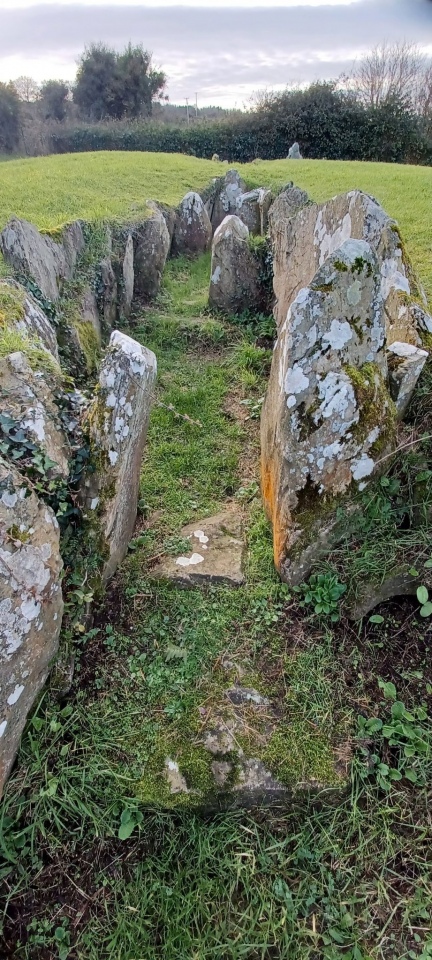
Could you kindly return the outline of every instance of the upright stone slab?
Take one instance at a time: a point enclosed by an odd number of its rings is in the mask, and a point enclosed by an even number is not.
[[[173,239],[173,253],[177,255],[192,255],[204,253],[210,248],[212,237],[212,226],[205,206],[199,194],[190,191],[180,203],[177,213]]]
[[[227,170],[227,172],[224,177],[214,179],[212,185],[203,195],[205,204],[211,223],[213,232],[215,232],[227,215],[236,214],[236,207],[237,199],[241,194],[245,194],[247,190],[246,184],[235,169]]]
[[[28,360],[22,352],[15,352],[4,358],[0,358],[0,388],[2,400],[1,411],[4,416],[8,416],[15,425],[12,429],[12,433],[18,431],[50,460],[52,465],[46,469],[49,479],[60,477],[67,479],[69,475],[69,460],[71,451],[62,426],[58,408],[54,400],[53,389],[56,385],[55,376],[47,376],[46,372],[32,370]]]
[[[226,217],[217,230],[213,238],[209,303],[214,308],[228,314],[240,313],[244,310],[253,308],[259,295],[259,266],[254,254],[249,245],[249,229],[235,214]]]
[[[273,526],[275,563],[284,579],[295,585],[307,576],[314,561],[327,552],[339,534],[338,513],[350,509],[341,498],[349,491],[362,490],[373,475],[382,458],[394,448],[397,412],[390,394],[386,346],[387,328],[386,301],[383,295],[381,265],[376,249],[364,240],[346,240],[326,258],[309,285],[300,289],[292,301],[280,330],[274,354],[268,390],[262,414],[262,486],[265,505]],[[305,261],[310,252],[304,248]]]
[[[273,198],[271,191],[263,188],[258,189],[239,195],[236,200],[236,208],[235,213],[246,225],[251,233],[257,235],[264,236],[267,231],[268,221],[268,214]]]
[[[302,155],[300,149],[299,143],[296,140],[289,149],[287,159],[293,159],[297,160],[302,159]]]
[[[134,229],[134,296],[143,299],[153,299],[159,293],[162,275],[169,252],[171,244],[169,232],[163,215],[155,203],[148,202],[149,217]]]
[[[0,235],[0,249],[6,262],[16,272],[30,277],[35,281],[45,298],[52,301],[57,301],[60,293],[59,285],[62,279],[70,275],[70,268],[63,246],[54,242],[51,238],[40,234],[36,227],[32,224],[13,216]]]
[[[34,344],[45,350],[59,363],[58,347],[55,329],[35,299],[23,286],[13,279],[0,280],[0,325],[6,325],[9,329],[13,329],[31,339]]]
[[[133,532],[136,517],[141,465],[146,438],[157,368],[155,355],[134,340],[118,331],[113,331],[99,377],[99,390],[88,411],[87,420],[91,447],[97,470],[87,476],[83,493],[88,515],[93,516],[100,529],[108,554],[102,575],[103,582],[108,581],[125,555]]]
[[[0,796],[13,764],[27,717],[47,678],[51,662],[57,651],[63,611],[61,580],[62,561],[60,556],[58,524],[52,511],[31,492],[23,479],[12,465],[0,458]]]
[[[415,303],[410,298],[418,299],[420,307],[426,307],[423,293],[414,275],[402,243],[397,225],[386,213],[375,199],[357,190],[335,197],[324,205],[305,204],[294,217],[277,216],[277,210],[272,209],[270,224],[274,255],[274,290],[276,298],[275,318],[279,329],[284,323],[290,306],[300,290],[310,284],[316,272],[344,241],[352,238],[367,241],[377,254],[381,279],[381,290],[385,305],[386,323],[386,337],[389,344],[394,341],[408,342],[421,347]]]

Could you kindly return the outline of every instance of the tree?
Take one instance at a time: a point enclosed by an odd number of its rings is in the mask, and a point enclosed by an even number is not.
[[[80,61],[74,93],[74,100],[84,118],[96,121],[111,119],[136,118],[143,115],[151,115],[152,100],[161,94],[166,82],[165,73],[152,69],[151,54],[141,46],[134,47],[130,45],[120,54],[103,44],[94,44],[84,52]]]
[[[389,101],[397,101],[404,104],[408,107],[416,107],[420,94],[424,74],[427,67],[427,61],[415,44],[404,41],[393,44],[384,43],[377,46],[360,61],[352,77],[352,86],[357,96],[366,107],[376,108]]]
[[[13,81],[14,87],[20,100],[27,103],[32,103],[39,99],[40,92],[40,88],[37,82],[32,77],[22,76]]]
[[[8,84],[0,83],[0,151],[11,152],[18,147],[20,128],[20,101],[14,85],[11,83]]]
[[[40,97],[41,107],[43,114],[45,120],[52,119],[61,122],[65,119],[67,110],[67,101],[69,94],[69,86],[64,82],[60,80],[48,80],[41,86]]]

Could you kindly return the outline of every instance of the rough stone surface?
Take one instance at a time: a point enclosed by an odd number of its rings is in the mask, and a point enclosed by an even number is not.
[[[116,277],[110,257],[100,261],[98,272],[100,276],[100,288],[98,291],[98,303],[99,313],[102,319],[102,325],[105,332],[110,332],[115,325],[117,317],[117,308],[118,286]]]
[[[120,305],[122,314],[127,318],[130,314],[133,299],[134,291],[135,274],[134,269],[134,246],[132,234],[128,233],[125,244],[121,270],[121,303]]]
[[[284,241],[283,233],[286,229],[284,221],[291,218],[297,214],[302,207],[309,203],[309,198],[306,192],[290,183],[277,195],[270,209],[268,217],[273,244],[277,250]],[[278,237],[280,231],[282,235],[281,241]]]
[[[210,779],[204,798],[200,796],[200,792],[188,786],[187,772],[183,772],[181,755],[174,754],[165,760],[165,775],[171,794],[189,794],[196,806],[202,799],[208,808],[242,807],[251,808],[259,804],[267,806],[277,803],[290,802],[294,792],[301,790],[307,793],[313,793],[326,788],[337,790],[344,782],[337,772],[336,758],[331,772],[332,762],[329,758],[329,783],[305,774],[291,783],[283,782],[272,772],[260,753],[265,753],[280,725],[280,711],[278,705],[252,688],[246,688],[239,685],[222,690],[216,702],[212,703],[209,709],[201,708],[201,730],[195,741],[196,748],[208,754]]]
[[[396,413],[389,393],[386,351],[386,318],[378,256],[372,246],[364,240],[346,240],[324,261],[309,286],[300,289],[289,308],[286,319],[279,331],[262,418],[262,483],[265,506],[273,524],[275,563],[287,582],[297,583],[307,575],[314,560],[331,544],[336,524],[338,498],[352,487],[363,489],[374,472],[377,462],[394,445]]]
[[[302,159],[302,156],[300,150],[299,144],[296,140],[289,149],[287,159]]]
[[[224,177],[214,179],[210,192],[210,196],[205,196],[205,204],[211,223],[213,232],[215,232],[227,215],[236,213],[236,203],[239,196],[247,192],[247,188],[245,183],[235,169],[227,171]]]
[[[78,257],[83,251],[85,247],[85,240],[82,221],[75,221],[65,227],[62,237],[62,247],[63,245],[67,266],[66,277],[70,279],[73,275]]]
[[[424,576],[412,576],[407,566],[393,571],[382,583],[377,585],[376,582],[370,582],[363,587],[360,595],[353,606],[346,611],[351,620],[359,620],[368,615],[378,605],[394,597],[401,596],[415,596],[418,588],[424,581]]]
[[[246,225],[235,215],[228,215],[218,228],[213,238],[209,300],[211,306],[226,313],[240,313],[244,310],[253,307],[259,295],[259,268],[257,260],[249,245],[249,231]]]
[[[59,363],[58,345],[55,330],[35,299],[22,285],[12,279],[0,281],[0,321],[5,323],[9,328],[13,328],[25,336],[30,338],[50,353],[55,360]]]
[[[49,468],[49,476],[54,477],[60,476],[66,479],[69,475],[69,463],[70,449],[60,422],[58,409],[53,399],[52,382],[47,383],[46,374],[39,372],[33,372],[24,354],[19,351],[0,360],[0,387],[2,398],[2,413],[9,415],[29,440],[48,456],[54,465]]]
[[[388,351],[390,386],[391,395],[396,407],[399,419],[403,419],[412,398],[415,387],[428,356],[428,352],[411,344],[395,341],[389,346]]]
[[[259,188],[244,194],[240,194],[236,200],[236,208],[235,213],[249,229],[250,233],[258,235],[264,236],[267,231],[268,221],[268,214],[273,198],[271,191],[263,188]]]
[[[199,194],[190,191],[183,199],[178,208],[173,240],[173,253],[177,255],[186,254],[201,254],[210,248],[212,237],[212,226],[205,206]]]
[[[63,246],[54,242],[51,238],[41,235],[34,225],[13,216],[0,235],[0,248],[6,262],[18,273],[30,276],[37,284],[44,297],[52,301],[57,301],[60,292],[59,287],[61,280],[70,275],[70,269]]]
[[[289,307],[300,290],[310,284],[316,272],[329,256],[337,250],[346,239],[366,240],[377,254],[381,279],[381,291],[385,306],[387,342],[397,341],[410,342],[417,346],[422,346],[408,297],[419,288],[403,249],[396,223],[385,212],[375,199],[360,191],[352,191],[334,198],[324,205],[310,204],[304,205],[294,217],[287,217],[278,221],[276,203],[272,209],[270,221],[274,255],[274,290],[276,297],[275,315],[278,328],[285,322]]]
[[[157,205],[148,201],[149,217],[134,229],[134,297],[149,299],[156,297],[160,289],[162,275],[169,252],[171,244],[169,232],[163,215]]]
[[[0,459],[0,750],[0,795],[13,763],[27,716],[47,678],[51,661],[57,650],[63,610],[63,604],[60,577],[62,566],[59,547],[59,531],[57,522],[52,511],[27,489],[24,481],[12,466]]]
[[[131,538],[136,518],[141,464],[146,437],[157,367],[154,354],[129,337],[114,330],[99,376],[99,391],[92,403],[87,416],[91,445],[97,465],[96,472],[87,476],[84,491],[85,503],[89,516],[93,513],[98,522],[109,553],[102,575],[103,581],[107,582],[125,555]]]
[[[168,578],[182,585],[188,586],[196,584],[215,583],[223,583],[237,588],[244,582],[243,559],[245,545],[242,532],[242,519],[240,513],[233,511],[226,511],[213,517],[190,524],[181,531],[181,538],[190,541],[190,549],[175,557],[166,559],[154,570],[155,576]]]

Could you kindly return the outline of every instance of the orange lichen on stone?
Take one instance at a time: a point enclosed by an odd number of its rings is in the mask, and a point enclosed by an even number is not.
[[[277,569],[280,569],[281,564],[286,554],[286,545],[288,533],[288,524],[283,519],[277,494],[277,479],[275,475],[275,464],[273,460],[265,460],[263,456],[261,465],[262,481],[262,494],[266,513],[272,524],[273,534],[274,561]]]

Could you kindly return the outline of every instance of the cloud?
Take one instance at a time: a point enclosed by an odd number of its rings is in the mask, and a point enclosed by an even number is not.
[[[353,60],[379,41],[408,39],[432,48],[432,0],[357,0],[346,5],[294,6],[259,8],[172,7],[168,9],[142,6],[55,4],[3,10],[1,14],[0,67],[1,79],[7,79],[23,72],[41,78],[56,75],[73,79],[76,60],[86,44],[100,40],[118,48],[129,42],[141,42],[154,52],[154,60],[168,73],[170,99],[176,103],[198,91],[200,103],[240,104],[255,89],[336,76],[350,69]]]

